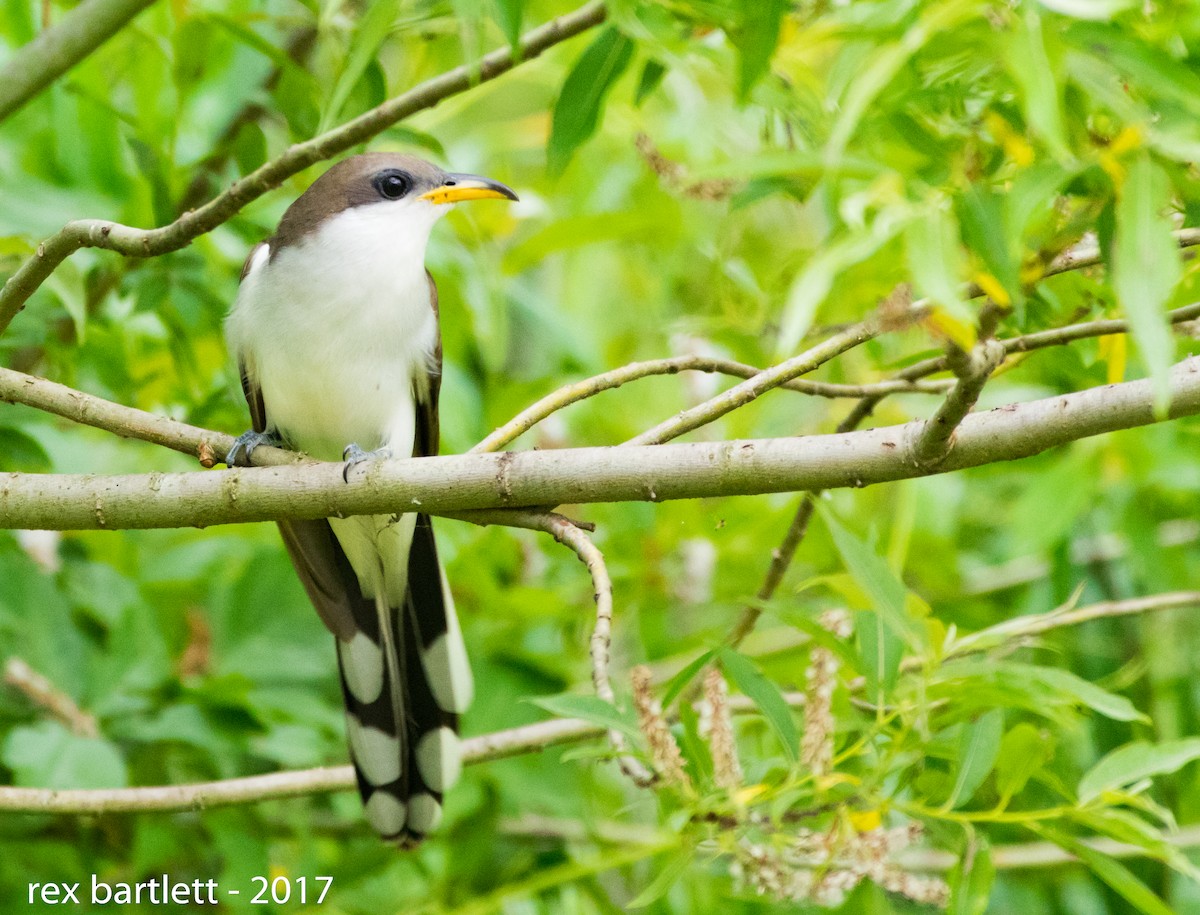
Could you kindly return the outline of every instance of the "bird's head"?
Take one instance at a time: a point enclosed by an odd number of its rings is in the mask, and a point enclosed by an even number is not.
[[[277,245],[293,245],[311,240],[312,236],[336,229],[338,235],[369,233],[377,238],[388,236],[402,248],[416,246],[423,250],[432,226],[458,202],[491,198],[517,200],[517,195],[506,185],[477,175],[448,172],[420,158],[394,153],[369,153],[350,157],[332,166],[286,211],[274,239]]]

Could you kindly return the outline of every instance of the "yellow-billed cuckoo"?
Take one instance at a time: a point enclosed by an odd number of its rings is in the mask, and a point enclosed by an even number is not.
[[[351,157],[330,168],[286,211],[275,234],[251,251],[226,328],[231,350],[236,354],[253,424],[226,457],[229,464],[245,464],[256,445],[275,442],[323,460],[346,460],[346,469],[369,458],[434,455],[438,452],[441,351],[436,286],[423,261],[433,224],[456,202],[484,198],[518,199],[507,186],[477,176],[448,173],[418,158],[377,152]],[[440,820],[442,795],[460,774],[457,721],[472,699],[473,685],[465,649],[427,514],[407,514],[279,522],[287,551],[320,617],[334,635],[346,710],[348,740],[367,819],[384,838],[407,846],[420,840]]]

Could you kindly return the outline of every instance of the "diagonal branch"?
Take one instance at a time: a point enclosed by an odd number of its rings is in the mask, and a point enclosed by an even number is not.
[[[509,46],[489,53],[472,65],[464,65],[446,72],[332,130],[289,148],[286,152],[233,184],[226,192],[167,226],[146,230],[95,219],[74,221],[39,245],[36,254],[24,263],[0,289],[0,334],[4,331],[28,300],[64,259],[83,247],[98,247],[137,257],[159,255],[182,248],[201,235],[222,224],[248,204],[302,170],[365,141],[412,114],[433,107],[445,99],[504,74],[518,64],[536,57],[546,50],[602,22],[606,14],[603,2],[592,2],[526,33],[515,52]]]
[[[1172,400],[1166,417],[1156,416],[1149,380],[1115,384],[968,415],[958,429],[956,447],[932,472],[913,465],[902,445],[920,434],[923,422],[840,434],[775,439],[448,456],[382,461],[353,471],[344,483],[341,464],[320,463],[188,473],[158,473],[116,476],[0,474],[0,527],[74,530],[170,527],[419,510],[441,515],[476,509],[744,495],[869,485],[1025,457],[1089,436],[1200,413],[1200,359],[1190,358],[1170,370]]]
[[[815,369],[839,355],[877,336],[883,329],[877,320],[869,319],[840,332],[807,351],[763,371],[706,402],[684,411],[623,443],[632,446],[661,444],[707,424],[751,402],[771,390]],[[923,306],[917,304],[910,309],[910,316],[914,318],[920,315]]]
[[[632,363],[559,388],[531,405],[470,449],[470,453],[496,452],[552,414],[572,404],[638,379],[658,375],[673,375],[683,371],[697,371],[723,374],[750,380],[759,377],[765,370],[732,360],[696,355],[685,355]],[[784,389],[827,398],[877,397],[897,393],[945,393],[949,382],[942,381],[931,382],[891,380],[855,385],[793,379],[777,386]]]
[[[55,26],[44,31],[17,51],[0,70],[0,122],[6,118],[48,87],[60,76],[95,51],[155,0],[88,0],[72,10]]]
[[[952,346],[946,358],[957,379],[956,383],[933,417],[924,423],[911,448],[912,459],[923,469],[931,469],[945,459],[951,451],[956,430],[976,403],[988,379],[1004,359],[1005,353],[1003,345],[994,340],[981,340],[969,353]]]

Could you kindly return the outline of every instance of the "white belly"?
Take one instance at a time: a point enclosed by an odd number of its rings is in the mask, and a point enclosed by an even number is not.
[[[354,442],[367,451],[388,446],[398,458],[412,455],[415,430],[414,384],[423,394],[438,333],[423,264],[423,251],[383,250],[332,244],[318,234],[300,246],[283,250],[272,260],[252,265],[229,321],[229,338],[262,391],[269,427],[279,432],[290,446],[323,460],[339,460],[346,445]]]

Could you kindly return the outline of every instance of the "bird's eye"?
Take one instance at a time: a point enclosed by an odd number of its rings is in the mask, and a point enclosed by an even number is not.
[[[389,170],[380,173],[374,177],[373,182],[374,186],[381,196],[390,200],[400,199],[408,193],[412,185],[411,178],[406,173],[395,170]]]

